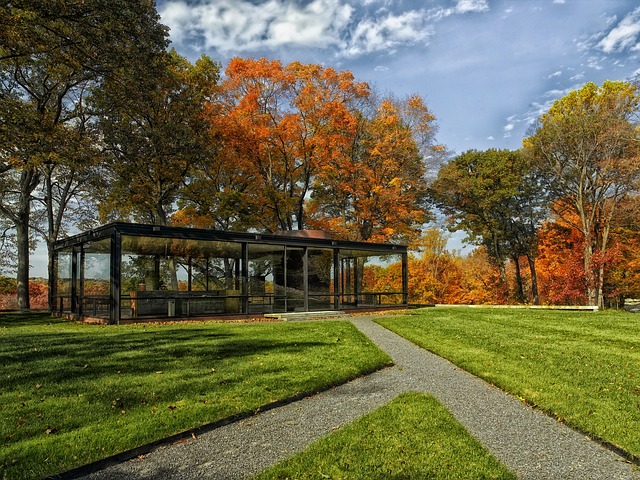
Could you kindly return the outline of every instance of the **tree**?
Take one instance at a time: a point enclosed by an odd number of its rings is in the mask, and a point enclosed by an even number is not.
[[[410,302],[453,304],[458,303],[463,295],[463,280],[459,263],[459,253],[446,250],[448,236],[436,229],[428,229],[423,234],[417,245],[417,251],[423,254],[418,258],[411,256],[409,260],[409,269],[411,273],[409,287]]]
[[[232,163],[253,181],[252,189],[241,192],[246,204],[260,210],[254,218],[259,222],[259,228],[266,231],[304,229],[307,225],[306,203],[315,178],[327,162],[340,157],[349,146],[357,124],[356,119],[357,103],[370,93],[365,83],[356,82],[350,72],[324,68],[318,65],[295,62],[285,66],[276,61],[235,58],[231,60],[225,72],[220,109],[212,120],[221,136],[227,155],[233,154]]]
[[[538,269],[540,281],[540,294],[544,303],[571,305],[576,304],[582,304],[586,301],[585,277],[581,267],[584,262],[581,235],[577,229],[561,221],[546,221],[539,232],[539,246]]]
[[[505,264],[506,259],[511,259],[516,270],[516,299],[523,302],[523,288],[519,259],[524,255],[528,260],[532,282],[532,298],[535,303],[539,303],[535,267],[536,245],[536,231],[546,215],[546,198],[537,178],[524,156],[518,151],[498,150],[492,149],[483,152],[471,150],[459,155],[441,168],[435,182],[431,185],[430,193],[437,206],[447,215],[451,230],[464,230],[475,243],[485,246],[488,254],[500,271],[500,278],[506,294],[507,278]]]
[[[15,224],[17,247],[18,307],[23,310],[29,308],[29,248],[32,193],[53,168],[44,167],[66,162],[88,144],[77,113],[91,87],[136,57],[143,61],[165,47],[166,29],[158,24],[158,15],[149,1],[93,0],[82,2],[19,0],[0,6],[0,142],[0,158],[3,189],[1,213]],[[48,235],[53,235],[58,228],[51,226]]]
[[[363,241],[401,241],[409,243],[419,238],[422,225],[430,218],[426,206],[426,176],[425,155],[433,155],[442,148],[432,143],[436,129],[435,119],[418,96],[411,96],[403,102],[386,99],[380,102],[372,118],[367,118],[361,112],[357,129],[350,146],[324,165],[314,182],[310,205],[314,226],[330,231],[338,238]]]
[[[206,105],[214,96],[219,76],[219,65],[204,55],[193,65],[172,50],[158,59],[157,63],[149,66],[155,73],[154,77],[117,79],[115,83],[109,82],[96,98],[96,105],[104,114],[99,123],[103,136],[105,159],[98,189],[101,218],[130,219],[160,225],[168,225],[180,192],[195,166],[212,154],[209,128],[204,114]]]
[[[587,300],[590,305],[604,306],[604,284],[605,262],[594,262],[594,258],[605,258],[609,243],[611,221],[618,205],[633,192],[637,191],[640,174],[640,131],[631,121],[637,113],[640,100],[636,87],[628,83],[607,81],[600,87],[590,82],[578,90],[573,91],[553,104],[549,111],[541,116],[533,134],[523,141],[542,174],[547,187],[554,197],[563,201],[556,202],[555,213],[569,224],[578,229],[583,237],[583,271],[585,275]]]

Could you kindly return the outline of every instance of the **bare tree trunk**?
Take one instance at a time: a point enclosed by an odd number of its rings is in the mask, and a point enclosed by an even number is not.
[[[588,305],[593,306],[598,305],[598,290],[594,277],[592,267],[592,259],[593,249],[590,238],[585,238],[584,253],[584,269],[586,284],[586,289]]]
[[[17,295],[18,309],[21,311],[26,311],[30,309],[29,282],[29,274],[30,252],[28,219],[23,222],[22,221],[16,222],[17,254]],[[28,218],[28,210],[26,213]]]
[[[39,173],[32,167],[21,171],[19,185],[19,196],[14,219],[16,230],[18,260],[17,277],[17,293],[18,309],[22,311],[30,310],[29,283],[30,253],[29,228],[31,209],[31,194],[34,190],[39,182]]]
[[[516,300],[520,303],[524,303],[524,291],[521,270],[518,257],[516,256],[512,257],[512,261],[515,267],[516,283]]]
[[[540,302],[539,300],[539,296],[537,278],[537,274],[535,266],[535,259],[532,255],[527,255],[528,262],[531,276],[531,289],[533,304],[538,306]]]

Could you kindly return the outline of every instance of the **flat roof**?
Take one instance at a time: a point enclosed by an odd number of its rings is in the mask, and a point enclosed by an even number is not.
[[[384,254],[399,254],[407,252],[407,246],[401,244],[360,242],[344,240],[336,240],[328,238],[319,238],[314,236],[296,235],[294,230],[290,236],[285,233],[269,234],[225,231],[210,229],[205,229],[120,222],[113,222],[57,241],[54,245],[54,250],[59,250],[83,243],[102,240],[108,238],[117,233],[122,235],[171,238],[193,240],[235,242],[310,247],[355,250],[364,250]]]

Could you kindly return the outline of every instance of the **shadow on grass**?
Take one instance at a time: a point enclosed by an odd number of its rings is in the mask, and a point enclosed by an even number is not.
[[[106,332],[102,335],[68,332],[33,334],[11,334],[11,344],[0,349],[0,364],[7,375],[3,380],[4,388],[11,389],[22,385],[37,384],[46,385],[63,384],[73,377],[73,381],[94,380],[117,373],[121,375],[131,374],[137,376],[175,370],[174,364],[179,361],[200,371],[209,370],[222,361],[233,362],[242,357],[285,353],[290,354],[300,353],[327,343],[312,341],[278,340],[271,338],[256,338],[229,332],[221,333],[206,329],[192,329],[185,330],[175,330],[129,332],[125,334]]]
[[[60,323],[70,323],[70,321],[65,319],[54,317],[53,318],[49,312],[10,312],[0,312],[0,328],[23,327],[55,324]]]

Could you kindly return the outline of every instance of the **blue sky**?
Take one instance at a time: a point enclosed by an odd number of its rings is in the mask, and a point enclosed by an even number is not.
[[[172,45],[181,54],[194,61],[202,52],[225,65],[233,56],[277,58],[286,63],[294,60],[351,70],[358,80],[367,81],[382,93],[390,92],[397,96],[419,93],[437,118],[439,126],[438,141],[458,154],[469,149],[519,148],[528,127],[553,101],[589,81],[600,84],[605,80],[627,80],[640,72],[640,6],[636,0],[361,0],[357,1],[337,0],[159,0],[157,6],[163,23],[169,26]]]
[[[383,94],[388,92],[400,97],[414,93],[420,94],[437,118],[439,126],[437,141],[458,154],[469,149],[519,148],[529,125],[558,98],[590,81],[600,84],[605,80],[627,80],[640,73],[640,5],[634,0],[325,0],[297,1],[287,0],[158,0],[157,6],[163,23],[169,26],[172,45],[181,54],[193,61],[204,53],[225,66],[235,56],[276,58],[286,63],[294,60],[351,70],[359,80],[368,82]],[[31,258],[31,275],[46,275],[46,249],[41,245]],[[450,248],[463,248],[463,232],[456,232],[449,243]]]

